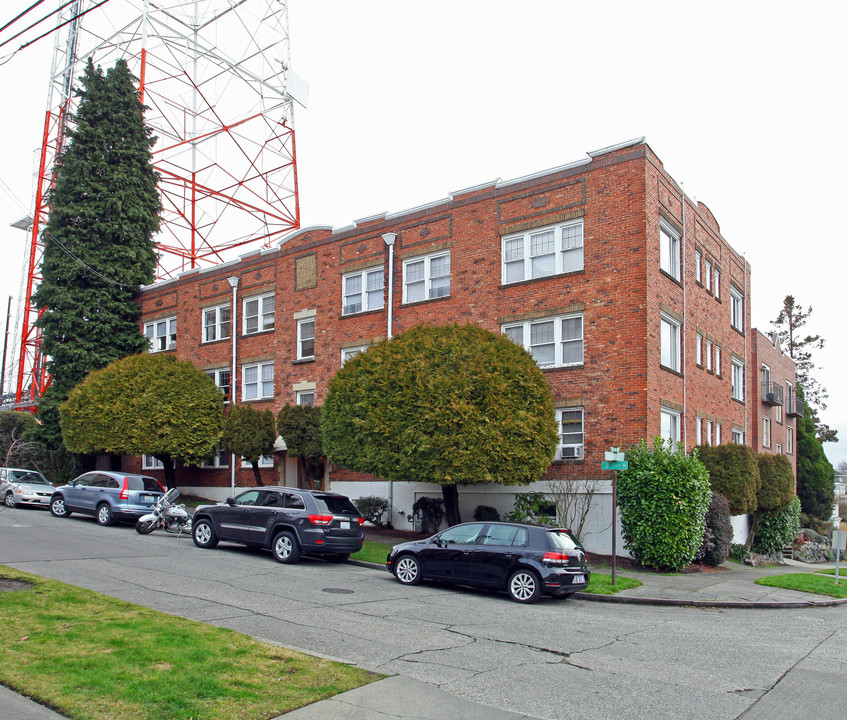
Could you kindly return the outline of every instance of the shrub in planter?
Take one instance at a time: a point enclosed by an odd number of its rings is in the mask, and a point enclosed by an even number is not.
[[[367,522],[371,522],[375,527],[383,527],[383,515],[388,509],[389,505],[389,501],[385,498],[377,496],[363,496],[354,501],[354,505]]]
[[[501,518],[498,510],[494,507],[483,505],[478,505],[475,509],[473,515],[473,519],[479,521],[499,521]]]
[[[786,508],[773,514],[765,513],[761,515],[752,548],[753,552],[768,555],[778,553],[793,543],[799,530],[800,500],[795,496]]]
[[[709,508],[706,515],[704,537],[703,542],[695,558],[709,565],[716,567],[724,563],[730,555],[733,533],[730,517],[730,510],[729,503],[726,497],[718,493],[712,493]]]

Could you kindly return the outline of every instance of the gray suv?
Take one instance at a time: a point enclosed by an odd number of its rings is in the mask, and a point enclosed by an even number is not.
[[[135,521],[143,515],[148,513],[156,500],[164,494],[163,488],[154,477],[110,471],[94,471],[82,475],[55,490],[50,501],[50,512],[57,517],[68,517],[73,511],[95,516],[100,525],[108,526],[119,520],[128,520]]]

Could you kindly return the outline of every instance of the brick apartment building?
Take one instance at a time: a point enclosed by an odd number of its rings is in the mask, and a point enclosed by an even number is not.
[[[141,290],[142,328],[151,340],[151,351],[173,352],[208,372],[228,397],[234,380],[236,400],[276,411],[286,403],[322,403],[329,380],[346,359],[374,342],[422,323],[473,322],[525,345],[543,368],[556,400],[562,444],[544,479],[610,479],[600,467],[606,450],[658,435],[693,446],[699,443],[746,442],[758,451],[786,453],[794,465],[794,364],[750,325],[751,272],[748,263],[724,239],[708,207],[685,196],[643,138],[591,153],[587,159],[511,181],[497,181],[454,192],[447,199],[396,213],[365,218],[346,228],[310,227],[293,233],[272,249],[250,253],[223,265],[189,272]],[[401,527],[419,495],[440,496],[440,488],[414,481],[390,482],[330,466],[326,479],[333,489],[354,497],[378,494],[391,499],[394,526]],[[226,456],[213,459],[203,468],[177,468],[177,481],[185,491],[221,499],[229,494],[233,471]],[[486,487],[460,488],[461,511],[468,518],[479,503],[510,511],[514,488]],[[298,469],[279,441],[279,451],[265,461],[267,482],[299,484]],[[252,485],[252,472],[239,465],[234,473],[236,485]],[[598,501],[597,512],[611,513],[609,496]],[[589,549],[602,547],[598,518],[596,543],[588,539]],[[237,278],[234,309],[230,278]],[[145,470],[155,472],[155,463],[144,460]],[[544,481],[529,489],[545,490]]]

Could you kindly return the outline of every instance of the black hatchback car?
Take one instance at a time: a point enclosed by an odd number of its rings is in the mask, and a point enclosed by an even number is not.
[[[361,550],[364,539],[363,525],[364,519],[347,497],[336,493],[277,486],[251,489],[221,504],[199,506],[194,513],[192,530],[194,543],[200,548],[214,548],[221,540],[270,549],[276,561],[283,563],[296,563],[302,554],[321,555],[332,561],[343,562],[352,554]]]
[[[400,544],[393,547],[387,558],[387,567],[401,584],[414,585],[426,579],[507,591],[513,600],[524,603],[535,602],[543,593],[558,598],[566,598],[587,587],[590,577],[584,549],[567,530],[504,522],[474,522],[453,526],[427,539]]]

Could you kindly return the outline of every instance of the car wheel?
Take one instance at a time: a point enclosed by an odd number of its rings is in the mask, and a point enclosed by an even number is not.
[[[347,562],[349,558],[349,554],[341,553],[327,556],[327,561],[335,563],[343,563]]]
[[[195,545],[202,548],[214,548],[218,543],[218,539],[211,521],[207,519],[202,519],[194,523],[192,535]]]
[[[153,520],[143,521],[139,519],[136,524],[135,527],[136,532],[140,534],[147,534],[151,533],[154,529],[157,521]]]
[[[295,537],[289,531],[281,531],[274,539],[271,547],[274,558],[281,563],[291,564],[296,562],[300,559],[301,551]]]
[[[98,523],[102,526],[110,526],[114,524],[114,515],[111,506],[107,503],[103,503],[97,507],[96,518]]]
[[[394,564],[393,572],[395,577],[401,584],[408,585],[415,585],[421,582],[420,562],[412,555],[402,555]]]
[[[514,600],[521,603],[528,603],[535,602],[541,594],[540,582],[537,577],[532,571],[524,569],[519,569],[510,576],[507,587],[510,597]]]
[[[63,496],[56,496],[51,500],[50,507],[50,513],[57,517],[67,517],[71,515],[71,511],[66,508]]]
[[[8,491],[4,499],[4,502],[7,507],[11,508],[15,507],[15,499],[13,493],[10,491]]]

